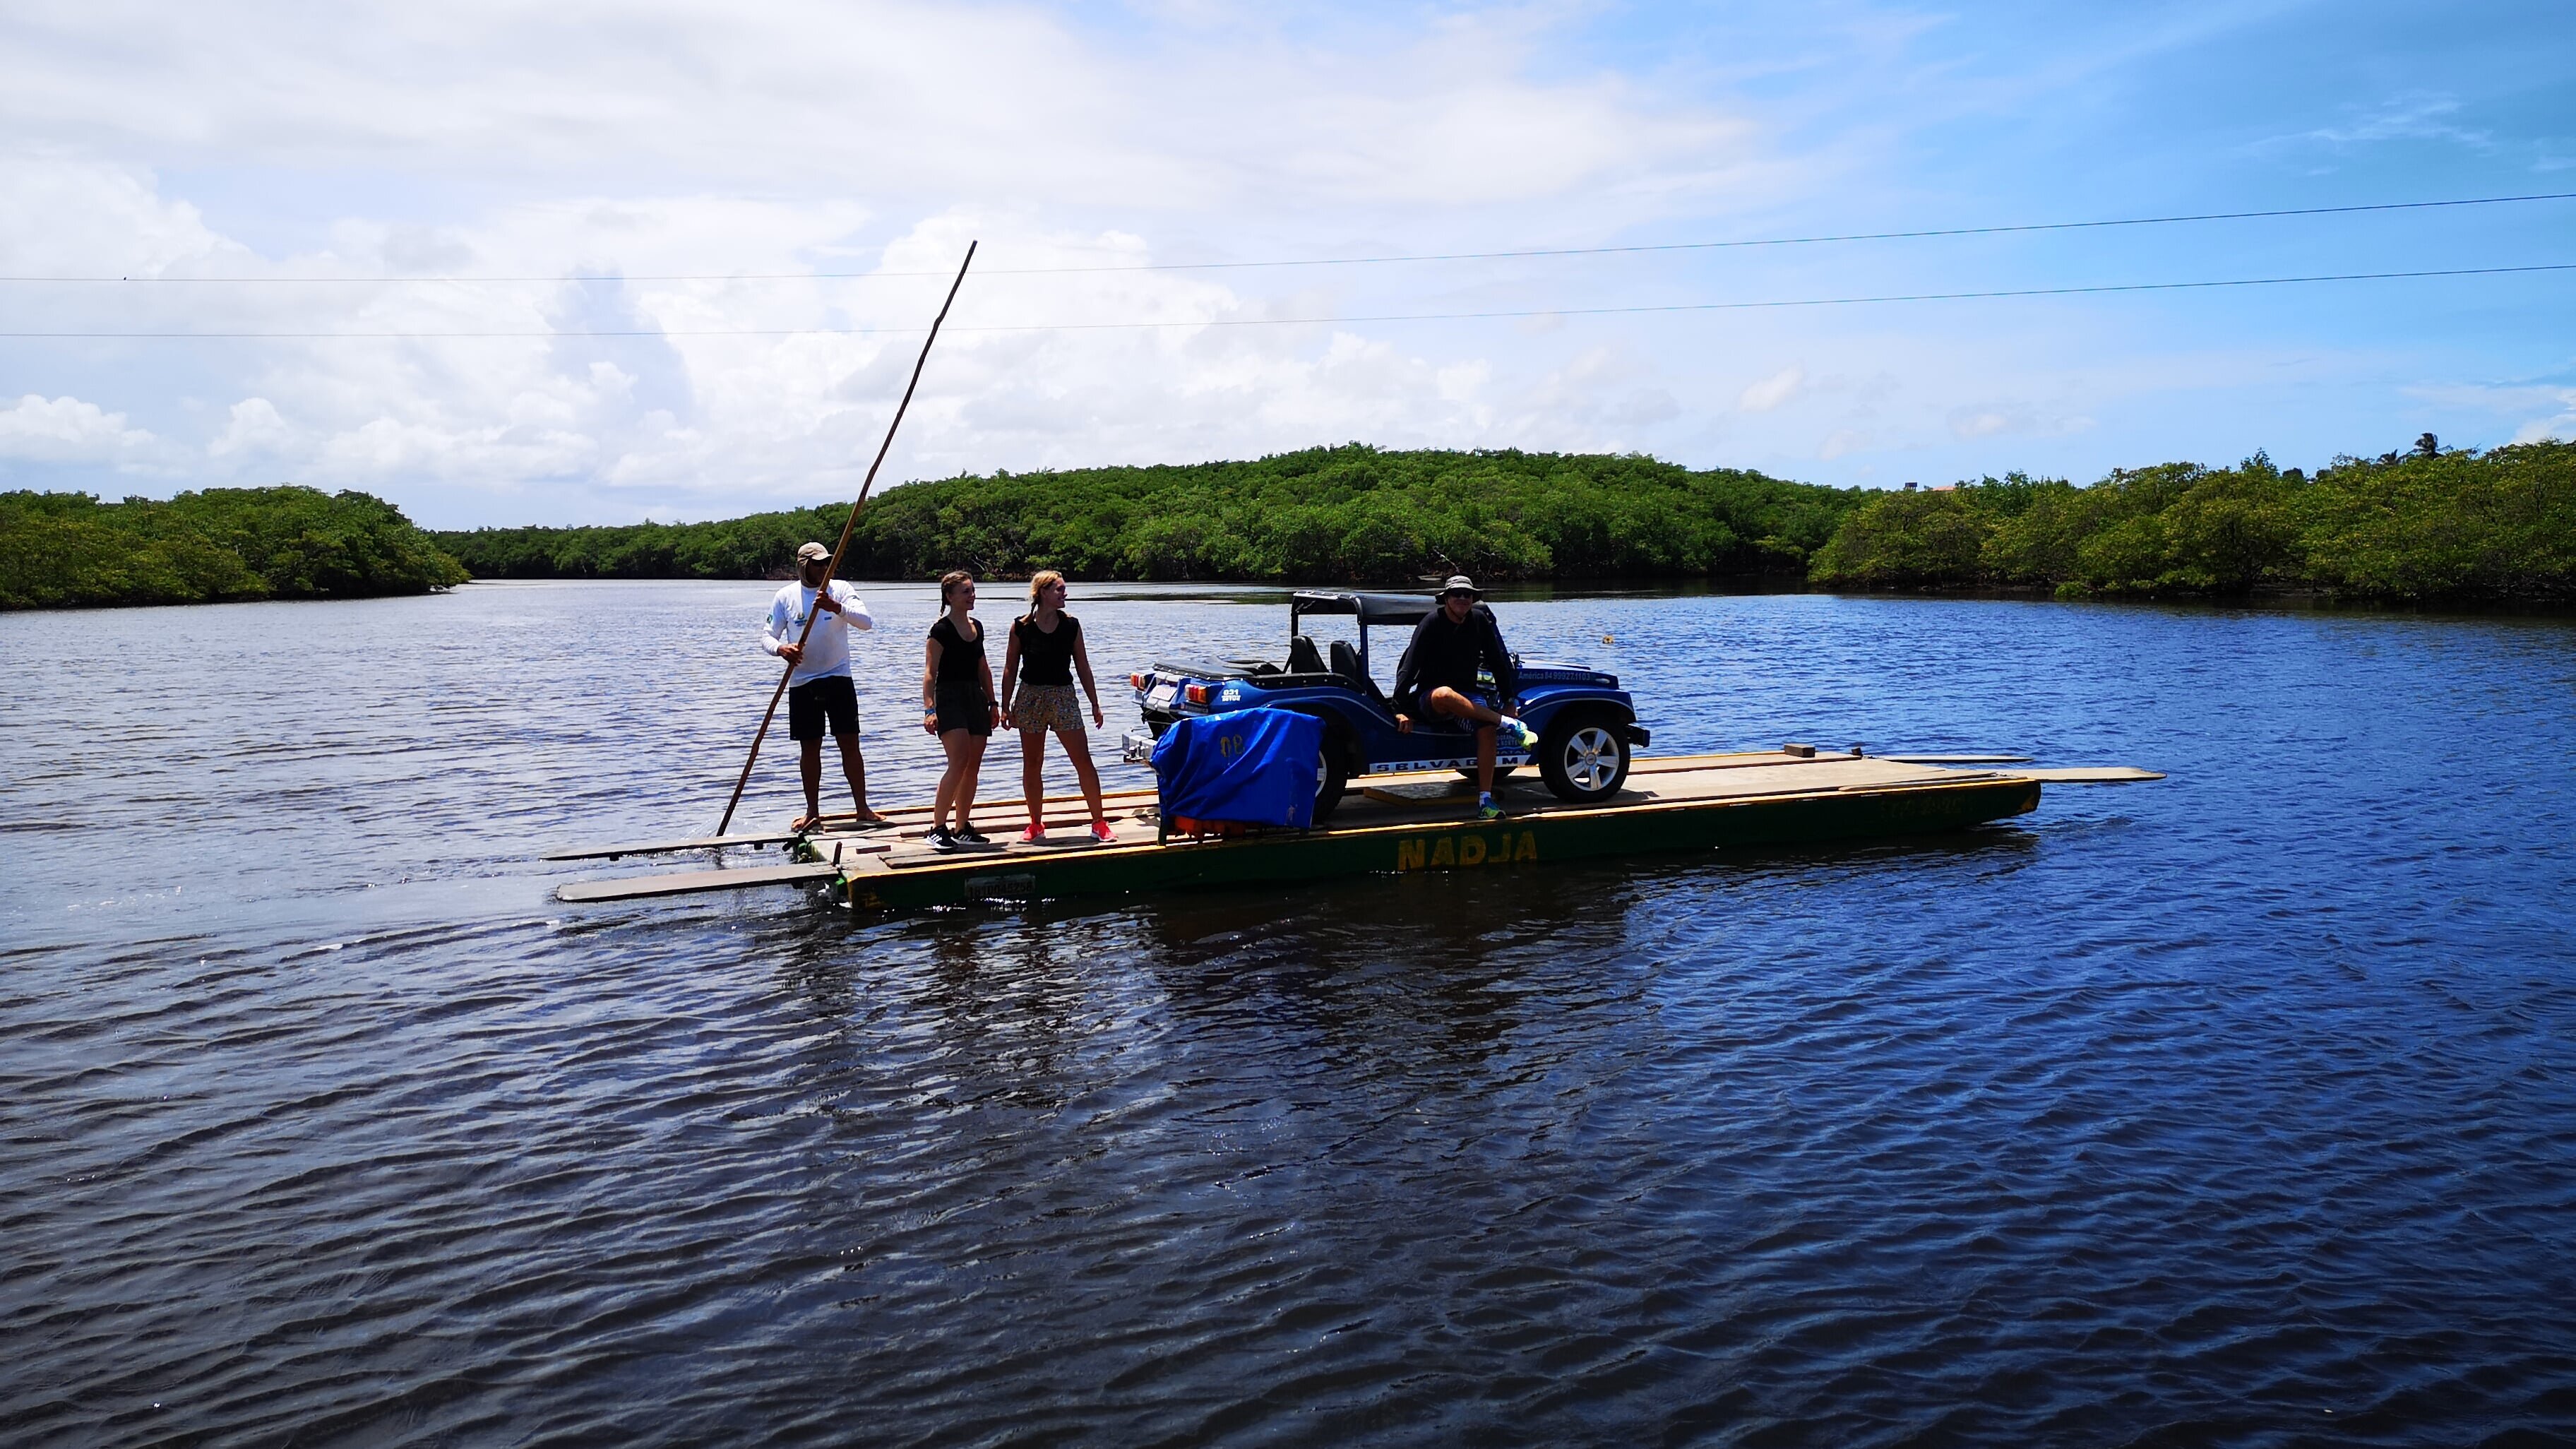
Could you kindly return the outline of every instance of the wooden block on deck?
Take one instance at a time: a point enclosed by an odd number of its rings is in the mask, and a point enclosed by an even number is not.
[[[1391,804],[1412,804],[1453,799],[1462,794],[1472,796],[1476,791],[1475,782],[1465,779],[1453,779],[1445,781],[1362,786],[1360,793],[1368,798]]]

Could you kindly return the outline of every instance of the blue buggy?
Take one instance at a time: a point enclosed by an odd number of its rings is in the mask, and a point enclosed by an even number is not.
[[[1449,768],[1473,777],[1477,763],[1474,733],[1465,723],[1407,708],[1415,728],[1399,732],[1394,706],[1370,672],[1370,627],[1410,629],[1439,604],[1427,595],[1298,591],[1291,596],[1288,645],[1284,661],[1238,659],[1221,662],[1161,661],[1130,677],[1146,727],[1124,736],[1124,756],[1131,761],[1149,761],[1154,741],[1178,718],[1266,706],[1317,716],[1324,726],[1313,819],[1323,822],[1355,776]],[[1574,664],[1523,660],[1516,654],[1522,718],[1540,737],[1534,750],[1504,743],[1498,753],[1497,778],[1534,762],[1549,790],[1565,801],[1584,803],[1608,799],[1625,783],[1633,749],[1648,744],[1649,732],[1636,724],[1632,698],[1611,674]],[[1358,645],[1335,639],[1324,652],[1300,628],[1308,616],[1349,616],[1357,622]],[[1481,680],[1492,704],[1490,676]]]

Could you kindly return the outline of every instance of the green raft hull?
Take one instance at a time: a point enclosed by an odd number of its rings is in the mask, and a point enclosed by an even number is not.
[[[1024,900],[1307,881],[1346,876],[1441,871],[1527,870],[1565,861],[1640,854],[1841,841],[1954,831],[2032,811],[2039,804],[2041,784],[2025,777],[1709,801],[1654,802],[1547,811],[1494,822],[1402,822],[1208,840],[1176,840],[1035,854],[949,857],[903,868],[845,870],[833,886],[835,893],[857,910],[898,911],[984,900]]]

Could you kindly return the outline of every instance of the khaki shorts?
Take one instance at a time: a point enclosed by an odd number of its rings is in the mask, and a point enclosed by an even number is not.
[[[1053,730],[1061,734],[1081,734],[1087,731],[1077,687],[1072,685],[1056,686],[1023,685],[1012,706],[1012,726],[1020,730]]]

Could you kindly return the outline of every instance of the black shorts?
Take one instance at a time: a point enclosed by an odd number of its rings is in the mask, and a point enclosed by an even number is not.
[[[988,703],[979,684],[971,683],[940,683],[935,688],[936,730],[941,734],[962,729],[978,736],[990,736],[992,720]]]
[[[845,675],[830,675],[791,688],[788,692],[790,738],[797,741],[820,740],[828,728],[835,737],[856,736],[859,732],[855,691],[852,679]]]

